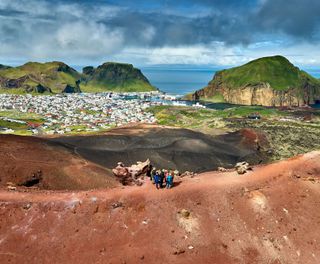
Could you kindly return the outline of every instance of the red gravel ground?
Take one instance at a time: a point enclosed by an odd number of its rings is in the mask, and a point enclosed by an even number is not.
[[[104,188],[117,186],[118,184],[111,171],[88,161],[70,151],[65,147],[59,144],[49,142],[45,139],[33,137],[26,137],[10,135],[0,135],[0,186],[6,186],[8,182],[18,185],[24,185],[27,181],[31,181],[35,179],[39,179],[39,183],[34,186],[41,189],[58,190],[64,189],[71,190],[75,189],[80,190],[86,190],[100,187]]]
[[[109,190],[68,192],[48,191],[12,191],[0,190],[0,263],[149,263],[213,263],[217,264],[238,263],[270,263],[319,263],[320,259],[320,182],[320,152],[315,152],[270,165],[257,167],[242,176],[233,171],[224,173],[212,172],[199,175],[193,178],[184,178],[176,180],[176,186],[170,190],[156,190],[148,180],[142,187],[119,187]],[[190,212],[189,216],[179,213],[183,208]]]

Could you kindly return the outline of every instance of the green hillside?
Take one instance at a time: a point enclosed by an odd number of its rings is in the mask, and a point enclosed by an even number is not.
[[[266,57],[255,60],[241,66],[216,72],[213,78],[206,87],[186,96],[185,99],[199,100],[203,100],[215,102],[225,102],[233,104],[246,105],[283,106],[302,106],[317,103],[320,99],[320,81],[307,73],[294,66],[289,60],[282,56],[275,56],[271,57]]]
[[[152,91],[157,90],[150,83],[146,77],[142,73],[139,69],[135,68],[131,64],[127,64],[111,62],[107,62],[95,68],[89,66],[84,68],[83,70],[85,81],[81,83],[81,88],[83,92],[101,92],[105,91],[128,92],[141,92]]]
[[[79,92],[80,90],[78,80],[82,77],[78,72],[62,62],[51,62],[45,63],[29,62],[21,66],[0,69],[0,88],[1,92],[10,93],[50,93],[73,92]]]
[[[0,70],[8,69],[12,67],[6,65],[0,64]]]
[[[152,91],[156,90],[150,83],[140,70],[135,68],[130,64],[112,63],[114,62],[105,63],[96,68],[89,66],[84,68],[82,73],[78,73],[76,70],[61,62],[51,62],[45,63],[30,62],[18,67],[12,67],[0,65],[0,93],[9,93],[20,94],[31,93],[35,94],[42,93],[63,93],[90,92],[103,92],[107,91],[128,92],[139,92]]]
[[[266,57],[255,60],[248,63],[242,66],[229,69],[218,72],[216,75],[219,75],[220,79],[224,84],[226,86],[232,88],[237,88],[246,86],[251,85],[255,85],[261,83],[269,83],[272,88],[276,90],[286,90],[290,88],[295,88],[301,86],[306,79],[314,84],[318,83],[320,84],[319,80],[318,80],[305,72],[296,67],[288,60],[284,57],[280,56],[275,56],[271,57]],[[210,84],[215,81],[214,79]]]

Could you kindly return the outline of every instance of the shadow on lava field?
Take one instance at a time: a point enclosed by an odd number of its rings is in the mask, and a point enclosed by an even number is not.
[[[245,160],[253,164],[257,164],[268,160],[268,156],[257,147],[257,141],[263,146],[267,145],[267,140],[263,135],[259,134],[253,130],[241,130],[237,132],[214,137],[195,131],[184,129],[176,129],[158,126],[152,126],[140,125],[140,126],[120,128],[115,129],[102,135],[85,136],[60,137],[49,139],[53,142],[61,143],[86,159],[108,168],[113,168],[120,161],[129,165],[134,164],[138,161],[144,161],[149,158],[152,164],[158,168],[177,169],[182,172],[186,171],[201,172],[215,170],[219,166],[228,168],[232,167],[239,161]]]

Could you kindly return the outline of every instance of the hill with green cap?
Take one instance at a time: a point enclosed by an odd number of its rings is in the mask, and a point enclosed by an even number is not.
[[[278,106],[299,106],[307,104],[313,104],[320,99],[320,81],[312,76],[296,67],[287,59],[281,56],[274,56],[261,58],[250,62],[242,66],[220,71],[216,73],[212,81],[209,82],[208,86],[188,96],[196,100],[223,101],[234,104],[251,105]]]
[[[85,92],[99,92],[109,90],[107,91],[126,92],[144,92],[157,90],[150,83],[148,79],[142,74],[141,70],[134,68],[132,64],[127,64],[111,62],[108,62],[101,65],[96,68],[90,66],[83,68],[83,72],[85,81],[81,85],[81,89]]]
[[[84,68],[81,74],[63,62],[58,62],[53,62],[42,63],[34,62],[29,62],[21,66],[15,67],[0,65],[0,93],[9,93],[20,94],[31,93],[35,94],[48,93],[68,93],[91,92],[121,91],[122,92],[143,92],[157,90],[150,83],[140,70],[133,67],[134,65],[117,63],[106,63],[96,68],[89,66]]]

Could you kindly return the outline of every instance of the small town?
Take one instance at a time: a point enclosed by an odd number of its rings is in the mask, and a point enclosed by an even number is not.
[[[163,102],[147,100],[145,99],[150,97],[152,93],[134,94],[100,93],[102,94],[63,94],[44,96],[0,94],[0,112],[7,112],[14,111],[19,113],[39,116],[41,122],[33,121],[24,121],[18,118],[11,118],[4,116],[0,117],[1,120],[8,122],[26,125],[29,132],[33,134],[45,134],[49,135],[58,134],[63,134],[83,132],[96,132],[131,123],[154,123],[156,120],[153,115],[145,110],[151,106],[163,104]],[[14,129],[1,126],[1,133],[15,133]]]

